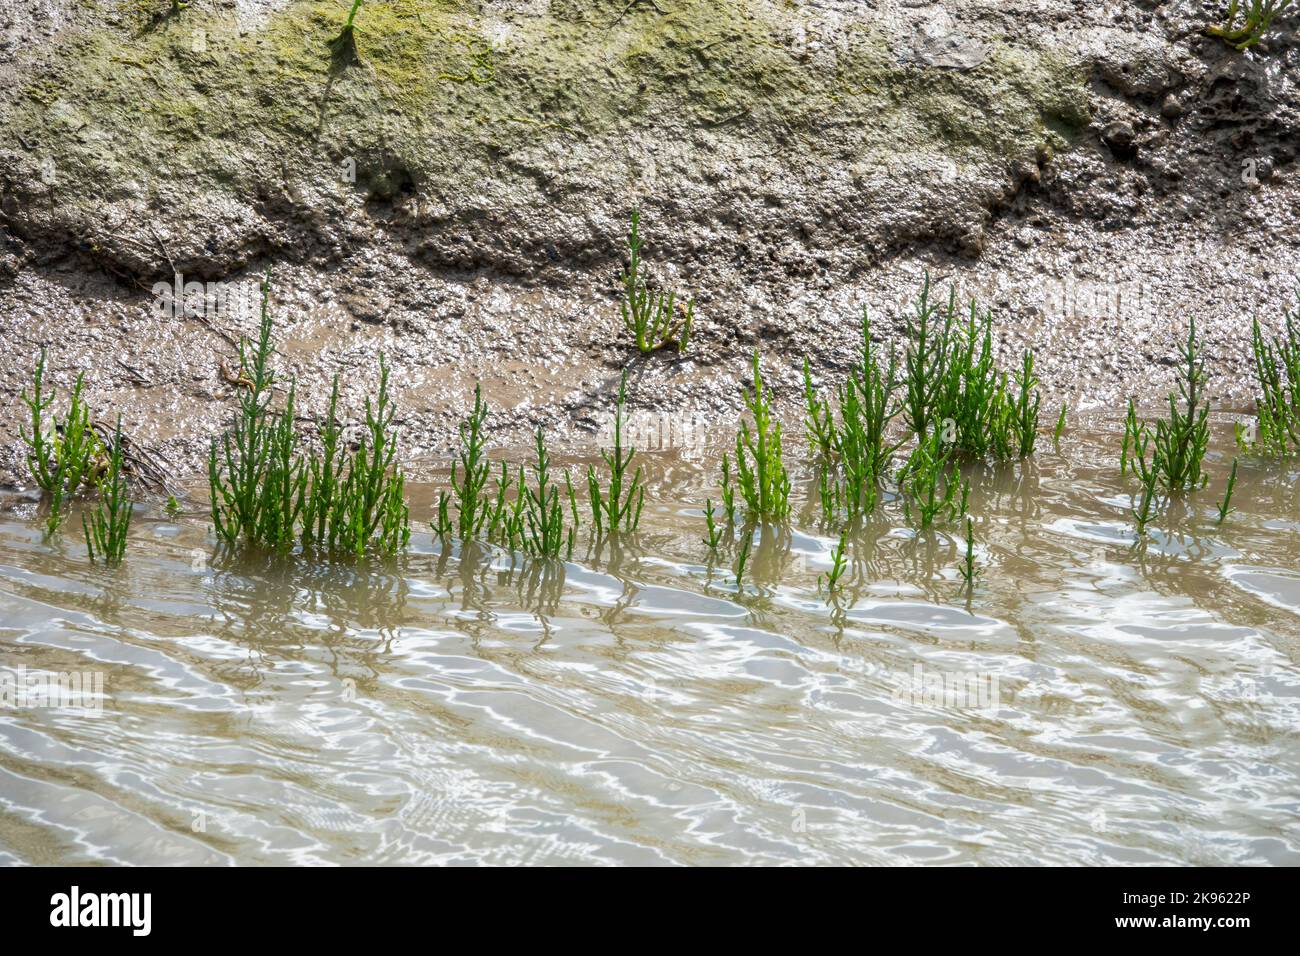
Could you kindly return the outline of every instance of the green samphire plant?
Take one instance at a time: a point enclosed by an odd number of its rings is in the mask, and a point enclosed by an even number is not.
[[[78,375],[71,392],[68,410],[62,417],[49,415],[56,391],[46,383],[47,353],[42,348],[34,370],[32,393],[22,392],[21,399],[28,409],[29,427],[20,426],[20,435],[27,448],[27,465],[32,478],[48,502],[47,532],[53,534],[61,524],[66,501],[84,484],[92,484],[104,465],[102,444],[91,424],[89,409],[83,397],[83,374]]]
[[[1206,27],[1206,33],[1220,38],[1238,51],[1243,51],[1260,42],[1264,34],[1271,26],[1275,18],[1292,6],[1293,0],[1230,0],[1224,25]]]
[[[753,425],[743,419],[736,439],[735,454],[736,477],[748,516],[760,519],[783,518],[790,513],[789,495],[791,483],[783,461],[781,424],[772,413],[772,395],[763,382],[758,351],[754,351],[752,361],[753,382],[745,397],[746,406],[753,418]]]
[[[1150,478],[1153,471],[1156,484],[1169,494],[1200,490],[1208,480],[1202,465],[1209,443],[1208,402],[1205,396],[1206,375],[1201,345],[1196,335],[1195,318],[1189,322],[1188,336],[1181,348],[1177,390],[1168,395],[1169,418],[1150,423],[1138,420],[1131,399],[1126,420],[1124,444],[1121,451],[1121,471],[1131,469],[1145,485],[1152,485]]]
[[[269,307],[270,277],[262,282],[261,318],[256,342],[241,340],[239,350],[240,407],[233,427],[211,443],[208,466],[212,524],[219,540],[228,546],[288,551],[297,541],[334,552],[361,554],[371,550],[393,555],[409,542],[409,507],[405,501],[403,472],[396,462],[397,435],[393,426],[395,410],[388,391],[389,371],[382,355],[379,359],[380,381],[376,399],[366,398],[366,428],[357,450],[349,457],[339,452],[341,429],[336,417],[338,394],[336,378],[326,420],[321,424],[322,454],[315,457],[300,454],[295,415],[296,384],[291,378],[282,412],[270,408],[276,379],[271,363],[273,322]]]
[[[128,496],[126,479],[123,468],[121,418],[119,414],[109,457],[106,473],[96,479],[98,498],[94,509],[88,515],[83,514],[83,526],[89,557],[92,562],[100,560],[110,567],[119,564],[124,556],[133,508],[133,503]]]
[[[621,376],[614,421],[614,443],[611,449],[602,449],[600,454],[608,470],[608,482],[603,485],[594,467],[588,465],[587,478],[593,521],[597,537],[619,532],[634,532],[638,526],[644,501],[645,491],[640,467],[632,474],[631,467],[636,449],[625,445],[625,414],[627,373],[625,369]]]
[[[1282,333],[1274,338],[1266,338],[1257,317],[1252,324],[1252,356],[1260,392],[1257,399],[1257,420],[1253,429],[1237,427],[1237,441],[1245,451],[1271,457],[1281,457],[1300,451],[1300,295],[1296,312],[1286,311]]]
[[[634,210],[631,215],[629,235],[626,240],[629,256],[629,264],[622,277],[623,293],[620,309],[625,328],[634,336],[635,343],[640,353],[649,353],[665,347],[675,347],[679,354],[686,351],[693,325],[694,313],[694,299],[688,300],[679,319],[676,313],[679,304],[674,292],[651,289],[642,274],[641,250],[644,243],[639,234],[639,210]]]
[[[851,366],[847,380],[835,390],[836,405],[820,396],[813,384],[809,359],[803,360],[806,410],[805,430],[817,475],[824,520],[830,522],[842,514],[850,520],[873,511],[879,486],[900,443],[887,440],[888,426],[900,410],[893,397],[898,384],[896,355],[891,351],[887,364],[881,363],[872,342],[869,316],[864,308],[862,324],[862,348],[860,360]]]
[[[1006,459],[1031,456],[1036,442],[1040,405],[1033,350],[1023,351],[1019,369],[1012,373],[998,367],[993,344],[993,318],[991,310],[982,311],[972,299],[966,320],[958,319],[954,289],[944,304],[931,300],[928,275],[912,314],[905,319],[907,345],[904,356],[902,413],[910,430],[919,437],[937,429],[944,443],[966,458]]]
[[[303,508],[307,475],[301,460],[296,456],[293,414],[295,391],[291,385],[283,413],[270,410],[275,374],[271,365],[273,321],[269,309],[269,276],[262,281],[260,323],[256,342],[240,339],[238,379],[247,386],[239,391],[240,408],[233,427],[210,444],[208,469],[213,527],[219,539],[229,546],[243,545],[287,550],[296,539],[296,525]]]
[[[576,532],[576,503],[572,510],[575,521],[566,531],[564,509],[559,485],[551,479],[550,458],[545,443],[543,430],[539,426],[535,435],[536,462],[534,474],[535,488],[520,484],[525,501],[525,519],[524,550],[535,557],[558,557],[566,546],[571,553]],[[573,490],[565,474],[569,498],[572,503]]]

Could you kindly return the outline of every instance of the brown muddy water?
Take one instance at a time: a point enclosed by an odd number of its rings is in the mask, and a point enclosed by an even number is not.
[[[838,600],[818,592],[835,541],[797,508],[792,530],[756,535],[750,571],[738,592],[728,558],[707,562],[700,503],[716,481],[718,449],[682,447],[644,452],[653,492],[637,537],[547,565],[482,548],[445,550],[426,530],[437,485],[414,488],[412,552],[398,561],[362,565],[234,560],[215,555],[198,487],[191,512],[174,521],[152,506],[139,512],[124,566],[113,572],[88,564],[75,511],[56,540],[45,541],[32,501],[11,497],[0,518],[0,673],[10,680],[0,723],[0,863],[1013,864],[1300,864],[1300,495],[1293,466],[1243,463],[1232,517],[1218,527],[1215,510],[1232,456],[1230,425],[1220,417],[1209,489],[1158,520],[1146,545],[1134,546],[1131,485],[1117,476],[1118,421],[1068,429],[1057,450],[1046,436],[1032,464],[971,472],[980,577],[969,599],[962,593],[956,527],[915,536],[891,499],[853,543],[853,562]],[[86,677],[54,694],[46,681],[55,673]]]

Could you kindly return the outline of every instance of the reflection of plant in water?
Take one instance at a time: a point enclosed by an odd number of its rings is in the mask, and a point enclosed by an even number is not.
[[[379,676],[393,640],[408,620],[408,590],[402,559],[369,558],[344,564],[298,558],[287,562],[270,553],[217,551],[206,586],[207,602],[216,616],[218,637],[249,650],[248,658],[225,676],[231,683],[248,689],[263,682],[263,670],[273,670],[277,661],[325,660],[336,679],[350,678],[362,684]]]
[[[561,562],[531,560],[526,563],[519,576],[519,588],[520,602],[523,607],[533,611],[544,624],[547,617],[556,614],[563,594],[566,577],[565,565]]]
[[[968,516],[966,520],[965,549],[963,562],[960,568],[960,572],[968,594],[972,590],[976,579],[983,573],[982,569],[976,567],[974,557],[975,542],[972,519]]]

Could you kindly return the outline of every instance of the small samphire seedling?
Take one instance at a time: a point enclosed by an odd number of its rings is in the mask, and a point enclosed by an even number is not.
[[[1276,17],[1288,9],[1294,0],[1231,0],[1223,26],[1210,26],[1205,31],[1210,35],[1219,37],[1238,51],[1243,51],[1259,42]],[[1239,14],[1242,20],[1238,24]]]
[[[840,537],[831,554],[832,565],[826,575],[819,577],[818,581],[819,587],[824,587],[828,595],[834,595],[839,589],[839,583],[847,567],[846,550],[847,546],[848,528],[846,527],[841,533]]]
[[[706,499],[704,512],[706,521],[707,535],[703,542],[711,553],[716,553],[720,545],[723,529],[717,523],[715,519],[715,509],[711,499]]]
[[[485,453],[486,435],[483,429],[489,410],[481,395],[481,385],[476,383],[473,408],[459,426],[460,446],[457,460],[452,463],[450,480],[458,514],[454,529],[449,519],[448,510],[449,497],[444,493],[440,496],[437,520],[434,525],[434,532],[440,536],[450,535],[454,531],[462,542],[477,538],[490,509],[490,502],[484,499],[483,491],[489,477],[490,465]],[[499,497],[503,503],[510,479],[503,465],[503,485],[499,490]]]
[[[1238,468],[1239,464],[1238,460],[1234,458],[1231,471],[1223,500],[1218,505],[1218,523],[1220,524],[1235,510],[1231,506],[1231,502],[1238,474]]]
[[[1156,488],[1160,471],[1158,458],[1148,467],[1140,473],[1142,488],[1139,504],[1130,511],[1135,521],[1137,533],[1139,538],[1145,535],[1147,527],[1154,515]]]
[[[735,453],[737,482],[749,516],[760,519],[783,518],[790,513],[790,480],[783,461],[781,424],[772,414],[772,395],[763,383],[759,355],[756,349],[752,359],[753,382],[745,397],[746,404],[754,420],[752,428],[748,421],[743,420],[736,441]]]
[[[95,478],[99,496],[93,511],[82,517],[89,558],[93,562],[101,560],[108,566],[118,565],[124,556],[134,503],[128,498],[126,478],[123,469],[121,419],[119,414],[105,475]]]
[[[738,553],[735,583],[738,590],[743,587],[743,578],[750,554],[752,546],[752,534],[746,534],[741,543]]]
[[[686,351],[693,325],[694,313],[694,299],[688,300],[684,307],[679,305],[674,292],[661,290],[652,291],[642,274],[641,250],[644,243],[639,234],[639,209],[631,213],[630,230],[626,242],[629,253],[629,265],[622,277],[624,292],[620,307],[623,322],[626,329],[633,334],[637,348],[642,353],[649,353],[665,347],[675,347],[680,354]],[[680,307],[683,313],[679,319],[676,310]]]
[[[600,453],[609,471],[608,485],[603,488],[594,467],[588,466],[587,479],[594,526],[598,536],[620,532],[634,532],[638,526],[644,501],[645,491],[640,467],[628,478],[636,449],[624,446],[626,389],[627,373],[625,369],[621,377],[614,422],[614,447],[608,450],[602,449]]]

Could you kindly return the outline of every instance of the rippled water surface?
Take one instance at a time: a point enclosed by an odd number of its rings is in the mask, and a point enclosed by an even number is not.
[[[708,562],[699,507],[717,472],[713,457],[680,449],[644,453],[654,492],[636,539],[591,550],[583,540],[567,564],[531,564],[497,550],[442,548],[422,522],[405,560],[368,566],[238,561],[215,556],[201,504],[174,522],[153,507],[139,512],[125,566],[113,572],[88,565],[75,513],[58,539],[44,540],[31,502],[11,496],[0,516],[0,671],[31,681],[55,672],[102,674],[102,707],[11,705],[0,713],[0,863],[975,863],[1300,864],[1300,494],[1294,469],[1243,464],[1233,515],[1220,527],[1214,519],[1232,449],[1217,446],[1210,489],[1159,520],[1147,545],[1137,548],[1127,515],[1132,489],[1117,477],[1118,432],[1100,425],[1043,444],[1034,464],[970,473],[980,578],[968,601],[962,591],[955,526],[917,538],[892,500],[850,546],[853,562],[838,600],[818,592],[835,541],[806,513],[790,531],[758,532],[742,589],[735,587],[733,554]],[[434,488],[415,488],[413,514],[427,519]]]

